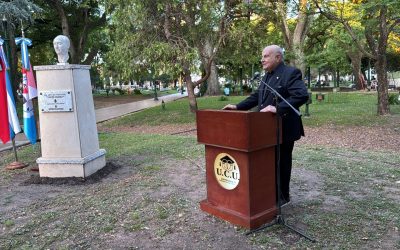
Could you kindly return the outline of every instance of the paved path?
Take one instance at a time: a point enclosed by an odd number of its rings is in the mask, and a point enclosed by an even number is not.
[[[159,101],[155,101],[153,98],[145,100],[123,104],[113,106],[94,110],[96,113],[96,123],[102,122],[108,120],[115,118],[134,112],[142,110],[148,108],[156,106],[161,105],[163,99],[165,103],[179,99],[187,96],[187,91],[183,94],[179,94],[181,93],[174,94],[158,97]],[[23,145],[29,144],[29,142],[23,133],[18,133],[15,138],[16,145],[17,147]],[[4,144],[0,144],[0,152],[3,151],[12,149],[12,145],[10,141],[9,143]]]

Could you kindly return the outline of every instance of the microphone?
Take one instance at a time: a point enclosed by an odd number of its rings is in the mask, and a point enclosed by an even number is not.
[[[253,81],[259,78],[260,77],[260,73],[259,72],[255,72],[253,76],[250,80],[251,81]]]

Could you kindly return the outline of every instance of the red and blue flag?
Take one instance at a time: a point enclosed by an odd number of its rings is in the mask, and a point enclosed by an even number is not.
[[[15,40],[17,45],[21,44],[22,71],[23,81],[23,92],[22,90],[23,98],[23,110],[24,128],[24,132],[26,136],[32,144],[35,144],[37,140],[37,134],[36,121],[34,115],[34,111],[32,99],[37,97],[37,89],[31,65],[30,66],[28,51],[27,46],[30,46],[32,44],[30,39],[24,38],[16,38]]]

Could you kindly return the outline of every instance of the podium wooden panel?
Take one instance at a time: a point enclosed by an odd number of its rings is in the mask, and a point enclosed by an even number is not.
[[[271,221],[276,215],[275,158],[276,132],[276,115],[268,113],[241,111],[206,110],[198,110],[197,115],[197,134],[199,143],[205,144],[207,198],[200,202],[200,207],[203,211],[242,227],[253,229]],[[240,172],[240,177],[236,187],[230,190],[223,187],[217,179],[214,168],[220,154],[227,154],[233,158]]]

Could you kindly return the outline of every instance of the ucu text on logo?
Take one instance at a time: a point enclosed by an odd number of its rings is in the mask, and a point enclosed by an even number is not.
[[[217,182],[224,188],[230,190],[234,189],[239,184],[240,178],[240,174],[239,167],[236,162],[234,158],[230,155],[225,153],[219,153],[215,159],[214,164],[214,172]]]

